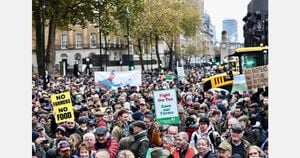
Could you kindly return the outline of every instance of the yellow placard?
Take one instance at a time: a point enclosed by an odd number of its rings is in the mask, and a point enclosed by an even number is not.
[[[63,93],[55,94],[51,95],[51,101],[53,108],[55,120],[56,123],[59,123],[67,121],[74,121],[74,111],[72,105],[72,101],[69,92],[65,92]]]

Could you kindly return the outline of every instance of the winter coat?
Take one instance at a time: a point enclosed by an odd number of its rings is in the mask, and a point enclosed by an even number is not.
[[[198,152],[196,149],[196,148],[189,146],[188,146],[187,150],[185,150],[184,158],[191,158],[197,154]],[[182,158],[180,155],[184,154],[183,153],[180,148],[176,148],[171,154],[172,155],[168,157],[175,158]]]
[[[210,151],[202,158],[217,158],[216,154],[214,152]],[[191,158],[199,158],[199,154],[200,156],[200,154],[199,153],[195,155]]]
[[[117,157],[118,149],[118,142],[110,137],[109,137],[105,143],[99,143],[97,140],[95,144],[95,146],[94,144],[96,150],[106,148],[110,154],[110,156],[111,158],[115,158]]]
[[[130,135],[129,136],[121,138],[119,142],[119,151],[124,150],[129,150],[130,149],[130,145],[134,142],[134,136]]]
[[[117,122],[116,123],[112,130],[111,135],[117,142],[119,142],[121,138],[125,137],[129,135],[129,130],[128,126],[126,129],[125,125],[121,124],[123,123]]]
[[[130,151],[134,152],[135,158],[145,158],[147,153],[147,151],[150,145],[150,142],[147,136],[147,132],[145,131],[143,131],[141,132],[134,137],[135,141],[132,143],[130,147]]]
[[[148,131],[148,140],[149,138],[151,145],[150,143],[151,147],[161,147],[162,145],[162,140],[160,136],[161,135],[160,131],[157,131],[154,126],[153,124],[150,129]]]

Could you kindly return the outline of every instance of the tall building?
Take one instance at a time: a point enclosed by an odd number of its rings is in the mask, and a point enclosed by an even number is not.
[[[212,25],[213,38],[213,42],[214,44],[218,42],[216,35],[216,29],[215,25]]]
[[[227,36],[229,41],[232,42],[236,43],[238,40],[238,33],[237,24],[237,20],[233,19],[224,19],[223,22],[223,30],[225,30],[226,31],[228,36]]]

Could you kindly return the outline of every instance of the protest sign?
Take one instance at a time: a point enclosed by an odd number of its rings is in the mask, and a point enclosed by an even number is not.
[[[153,92],[155,108],[156,118],[157,116],[157,122],[161,125],[179,124],[179,119],[178,110],[177,99],[176,90],[174,89],[169,89],[167,90],[163,90],[155,91]]]
[[[177,74],[178,78],[182,79],[183,77],[184,79],[185,75],[184,68],[182,67],[177,67]]]
[[[74,111],[72,105],[71,97],[69,92],[65,92],[63,93],[55,94],[51,95],[51,102],[53,107],[55,122],[58,123],[69,121],[74,121]]]
[[[237,91],[240,93],[238,94],[243,94],[244,91],[248,91],[248,88],[246,82],[245,75],[241,74],[243,75],[238,75],[234,76],[233,84],[232,88],[231,93],[235,93],[233,92]]]
[[[244,73],[246,80],[247,85],[249,89],[256,88],[263,88],[264,86],[268,86],[268,65],[263,65],[265,66],[260,66],[252,68],[246,69],[245,68]]]

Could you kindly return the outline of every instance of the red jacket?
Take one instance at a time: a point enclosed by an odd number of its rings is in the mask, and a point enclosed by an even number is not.
[[[95,144],[95,149],[97,150],[102,148],[106,148],[108,151],[110,155],[110,158],[115,158],[117,157],[118,149],[118,142],[115,140],[111,138],[109,138],[106,142],[102,144],[97,142],[97,140]]]
[[[186,127],[185,132],[188,134],[189,138],[188,142],[190,142],[191,138],[193,132],[197,130],[199,128],[194,128]]]
[[[184,158],[191,158],[196,154],[198,153],[196,149],[197,148],[192,147],[188,147],[188,148],[185,154]],[[172,157],[175,158],[180,158],[180,149],[176,148],[172,153]]]

